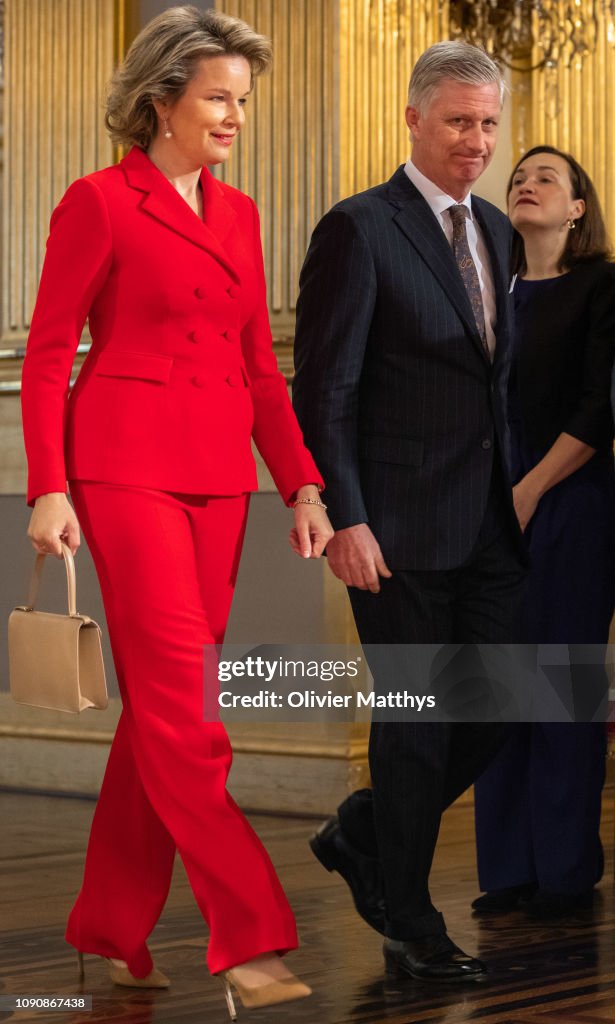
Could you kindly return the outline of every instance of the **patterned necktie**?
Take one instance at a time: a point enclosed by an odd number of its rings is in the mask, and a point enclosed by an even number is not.
[[[489,358],[491,357],[487,343],[482,295],[476,266],[471,254],[468,241],[466,227],[466,207],[462,205],[453,205],[447,208],[451,217],[453,228],[453,253],[472,307],[475,321],[483,346]]]

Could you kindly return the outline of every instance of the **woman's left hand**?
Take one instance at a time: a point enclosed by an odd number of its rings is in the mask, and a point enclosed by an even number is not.
[[[320,557],[327,544],[335,534],[324,508],[319,505],[305,502],[300,502],[294,506],[294,526],[289,535],[289,542],[294,552],[304,558],[316,558]],[[314,500],[319,500],[318,488],[310,486],[299,490],[297,497],[308,497]]]
[[[522,532],[524,532],[535,512],[539,502],[540,496],[528,481],[528,477],[525,477],[512,489],[514,509]]]

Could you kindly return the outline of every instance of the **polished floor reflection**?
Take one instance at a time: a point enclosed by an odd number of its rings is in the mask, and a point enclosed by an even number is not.
[[[606,798],[604,820],[607,867],[594,910],[554,926],[529,924],[520,913],[488,921],[472,918],[469,905],[476,892],[471,808],[457,805],[445,817],[434,875],[434,897],[446,914],[450,933],[465,949],[486,959],[492,969],[488,982],[447,990],[415,982],[384,982],[379,938],[355,915],[346,889],[337,876],[327,874],[313,859],[305,841],[315,825],[308,820],[252,816],[253,824],[270,850],[299,920],[302,949],[288,960],[291,967],[315,989],[312,999],[259,1011],[238,1010],[240,1022],[290,1021],[300,1024],[410,1024],[421,1022],[436,1024],[606,1024],[615,1021],[615,915],[613,907],[613,800]],[[87,957],[85,984],[80,988],[73,951],[63,942],[63,922],[78,883],[93,803],[79,800],[0,793],[0,992],[24,995],[87,993],[93,995],[93,1012],[0,1012],[0,1021],[32,1021],[36,1024],[213,1024],[227,1020],[222,990],[203,967],[207,936],[179,863],[167,908],[150,942],[158,966],[172,978],[171,990],[150,993],[118,989],[109,983],[103,961]]]

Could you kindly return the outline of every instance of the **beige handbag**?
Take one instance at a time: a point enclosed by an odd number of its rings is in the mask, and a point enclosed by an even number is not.
[[[45,555],[38,555],[34,567],[27,606],[17,606],[10,615],[8,630],[10,686],[12,696],[16,702],[48,709],[77,713],[87,708],[105,709],[108,701],[101,645],[101,630],[95,621],[76,612],[76,582],[74,562],[70,549],[62,542],[62,549],[68,584],[68,615],[56,614],[35,610]]]

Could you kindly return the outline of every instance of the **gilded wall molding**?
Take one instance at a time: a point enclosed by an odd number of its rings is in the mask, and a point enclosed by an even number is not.
[[[118,33],[122,18],[124,0],[5,0],[4,27],[4,100],[3,119],[4,155],[2,179],[3,231],[2,256],[2,325],[1,336],[3,380],[10,382],[11,370],[18,375],[20,360],[10,361],[11,350],[23,348],[35,299],[51,212],[72,179],[113,162],[113,151],[103,126],[105,88],[118,53]]]
[[[448,6],[439,0],[427,0],[421,4],[413,0],[339,0],[339,45],[338,54],[340,89],[339,133],[340,137],[340,195],[345,196],[361,191],[387,179],[401,162],[405,162],[410,151],[409,134],[404,117],[410,73],[418,57],[428,46],[449,36]]]
[[[276,337],[292,334],[298,273],[314,224],[340,195],[338,122],[339,92],[336,54],[337,38],[337,2],[326,0],[217,0],[215,7],[243,19],[272,40],[274,49],[273,71],[259,78],[249,104],[248,115],[236,150],[221,171],[222,179],[252,196],[259,207],[268,285],[268,298],[273,330]]]

